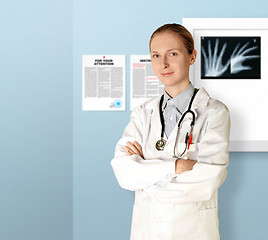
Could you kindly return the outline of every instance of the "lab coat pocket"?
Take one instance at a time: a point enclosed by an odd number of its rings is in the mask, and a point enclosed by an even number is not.
[[[192,143],[192,145],[191,143],[188,151],[187,149],[187,159],[196,160],[197,160],[197,156],[199,149],[199,143]]]
[[[212,207],[214,208],[209,208],[201,209],[199,210],[199,214],[198,214],[200,219],[214,218],[217,217],[218,213],[218,208],[216,207]]]
[[[200,227],[200,240],[218,240],[220,239],[219,230],[218,210],[218,207],[214,207],[212,208],[207,208],[198,210],[199,221]]]

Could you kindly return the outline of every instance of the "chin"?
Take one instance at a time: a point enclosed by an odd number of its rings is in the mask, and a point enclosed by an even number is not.
[[[166,79],[162,80],[159,80],[166,86],[170,86],[168,87],[176,86],[182,83],[182,82],[175,81],[171,79],[170,80]]]

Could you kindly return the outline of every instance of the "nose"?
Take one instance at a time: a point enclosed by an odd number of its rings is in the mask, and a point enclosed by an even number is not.
[[[166,56],[162,58],[162,60],[161,64],[162,68],[165,68],[169,66],[168,60]]]

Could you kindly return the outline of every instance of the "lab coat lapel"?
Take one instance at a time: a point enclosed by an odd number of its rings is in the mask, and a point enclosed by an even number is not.
[[[147,114],[151,114],[151,118],[149,116],[148,119],[151,119],[151,125],[150,127],[151,129],[149,130],[153,136],[153,139],[155,139],[155,142],[161,139],[161,133],[162,127],[160,118],[159,109],[160,99],[162,95],[161,95],[156,98],[152,99],[153,100],[146,105]],[[167,139],[164,133],[164,139],[167,140]]]
[[[198,116],[197,111],[195,110],[200,109],[203,107],[206,107],[209,99],[210,98],[203,86],[202,88],[200,88],[195,97],[192,104],[191,109],[193,112],[195,116],[195,120],[197,120]],[[178,127],[178,122],[172,131],[167,141],[166,146],[175,141],[177,135]],[[181,129],[184,124],[190,127],[190,124],[192,119],[192,115],[190,113],[186,115],[182,122],[180,128],[181,126]],[[184,123],[187,121],[189,124]],[[182,128],[180,131],[181,134],[182,130]],[[187,109],[188,111],[188,106]]]
[[[151,124],[147,121],[146,125],[151,128],[149,130],[153,136],[153,139],[156,141],[161,139],[161,133],[162,127],[159,112],[159,107],[160,99],[162,95],[159,95],[159,96],[150,100],[149,101],[146,105],[147,119],[150,120]],[[207,106],[208,101],[210,97],[204,88],[200,88],[195,97],[192,104],[191,109],[194,112],[196,121],[198,117],[197,110]],[[166,136],[166,134],[164,134],[164,139],[167,141],[166,146],[175,141],[177,133],[178,128],[177,124],[172,131],[168,139]],[[191,114],[187,114],[181,124],[181,126],[185,123],[186,125],[185,121],[189,121],[189,127],[192,118]]]
[[[210,97],[209,95],[204,88],[203,86],[202,88],[200,88],[193,102],[191,109],[195,114],[195,125],[193,131],[193,142],[197,142],[197,140],[199,136],[204,121],[207,116],[207,114],[203,114],[208,104]]]
[[[206,91],[204,87],[201,87],[197,93],[194,100],[193,101],[191,109],[193,111],[194,111],[196,115],[196,113],[195,109],[202,108],[202,107],[206,107],[208,103],[208,101],[210,98],[210,97]]]

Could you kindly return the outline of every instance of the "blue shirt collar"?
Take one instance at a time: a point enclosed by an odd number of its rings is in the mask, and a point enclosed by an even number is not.
[[[171,98],[164,90],[164,99],[162,107],[162,110],[164,110],[166,106],[167,101],[168,101],[172,100],[174,104],[182,114],[187,108],[190,102],[191,98],[192,97],[194,92],[194,88],[191,82],[190,82],[189,86],[182,92],[173,98]]]

